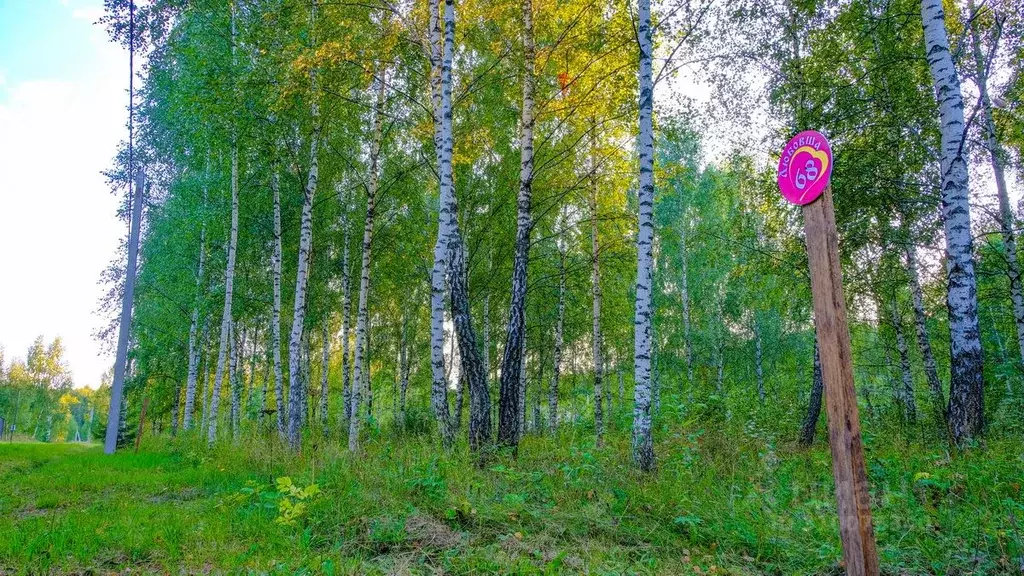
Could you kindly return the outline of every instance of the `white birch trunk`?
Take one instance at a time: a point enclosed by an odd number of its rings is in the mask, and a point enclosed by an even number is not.
[[[1004,153],[998,138],[992,111],[992,104],[988,89],[989,68],[986,64],[977,27],[977,19],[972,17],[970,24],[972,48],[976,70],[976,82],[979,90],[982,108],[982,125],[986,148],[989,155],[999,202],[999,223],[1004,246],[1017,338],[1019,358],[1024,363],[1024,292],[1018,260],[1015,218],[1010,206],[1005,176]],[[977,14],[973,0],[968,3],[970,15]]]
[[[368,381],[369,377],[368,350],[368,302],[370,286],[370,271],[373,230],[379,181],[379,159],[382,141],[383,112],[385,100],[387,67],[382,65],[378,70],[376,98],[373,120],[369,174],[367,190],[367,207],[363,238],[359,297],[357,315],[354,367],[354,376],[351,394],[352,414],[349,423],[348,447],[350,452],[358,452],[360,430],[363,419],[359,415],[360,397],[364,379]]]
[[[559,257],[559,294],[555,332],[555,338],[553,356],[553,372],[548,393],[549,427],[551,432],[556,433],[558,426],[558,411],[559,391],[564,333],[565,296],[566,292],[566,241],[564,237],[566,224],[564,214],[559,223],[559,237],[558,241]]]
[[[273,195],[273,228],[274,238],[273,242],[272,271],[273,295],[271,337],[272,358],[275,386],[276,414],[278,435],[282,440],[286,440],[286,414],[281,356],[281,293],[282,243],[280,189],[280,179],[276,164],[273,169],[271,184]]]
[[[239,337],[236,331],[236,325],[233,321],[231,328],[230,343],[230,356],[228,374],[231,401],[230,408],[230,415],[229,419],[233,438],[237,440],[239,435],[240,415],[241,381],[241,374],[239,368],[239,349],[244,349],[246,336],[244,328],[241,337],[241,341],[239,344]]]
[[[516,445],[521,441],[525,434],[525,423],[527,380],[526,369],[527,371],[527,357],[526,332],[524,326],[523,336],[521,341],[523,349],[520,359],[517,384],[518,398],[516,429],[517,436],[516,441]]]
[[[188,373],[185,394],[185,403],[183,421],[184,430],[192,430],[195,407],[195,398],[199,364],[200,344],[198,340],[198,326],[202,301],[202,287],[204,279],[205,253],[205,238],[206,234],[205,219],[206,195],[206,185],[204,180],[204,214],[200,234],[200,244],[196,284],[196,293],[189,334],[189,360]]]
[[[632,435],[632,458],[636,466],[645,471],[651,471],[656,467],[652,436],[652,386],[651,375],[652,329],[652,294],[653,238],[654,234],[653,217],[654,184],[653,129],[652,119],[653,107],[652,58],[653,54],[651,22],[650,0],[638,0],[639,84],[639,128],[638,141],[639,163],[639,229],[637,238],[638,266],[636,285],[634,361],[635,379],[633,424]]]
[[[306,306],[306,293],[309,271],[310,254],[312,245],[312,206],[318,182],[318,151],[321,129],[317,87],[317,74],[315,69],[310,71],[311,114],[313,129],[310,139],[310,164],[302,208],[293,318],[289,344],[289,413],[287,433],[288,444],[294,451],[299,449],[301,442],[301,427],[305,416],[306,404],[306,395],[303,384],[301,360]],[[312,10],[311,20],[315,20],[315,6]]]
[[[343,408],[340,421],[346,431],[351,414],[351,397],[350,336],[351,290],[350,253],[350,234],[348,192],[342,193],[340,182],[336,187],[340,204],[340,222],[343,233],[343,240],[341,270],[342,294],[342,326],[341,333],[342,355],[342,380]]]
[[[591,224],[591,262],[592,306],[592,359],[594,371],[594,412],[596,445],[599,449],[603,445],[604,427],[603,398],[603,372],[601,322],[602,293],[600,283],[600,272],[598,224],[598,190],[596,173],[597,167],[592,144],[591,152],[589,208]]]
[[[908,348],[905,337],[902,318],[898,308],[898,303],[894,297],[889,307],[890,319],[894,329],[898,355],[900,364],[901,384],[899,396],[904,412],[904,416],[908,422],[912,424],[916,422],[917,412],[913,386],[913,381]]]
[[[681,264],[680,287],[682,306],[682,318],[684,330],[684,341],[687,384],[692,385],[693,380],[693,355],[691,329],[690,302],[688,284],[688,264],[686,238],[686,225],[685,220],[680,226],[680,258]]]
[[[444,449],[450,449],[454,442],[454,434],[447,396],[448,384],[445,371],[443,344],[444,340],[444,303],[445,279],[449,254],[449,246],[458,243],[452,236],[457,234],[457,225],[452,172],[452,160],[451,71],[454,48],[454,9],[453,0],[446,0],[444,12],[444,39],[442,43],[440,0],[431,0],[430,9],[431,85],[434,120],[434,139],[438,168],[440,198],[438,220],[438,235],[434,250],[434,259],[431,277],[431,364],[432,374],[431,405],[437,419]]]
[[[518,434],[513,427],[525,419],[525,399],[516,397],[517,393],[523,393],[525,387],[517,382],[525,382],[525,376],[519,375],[525,353],[525,321],[527,290],[527,277],[532,219],[531,215],[532,189],[534,174],[534,128],[535,54],[532,0],[522,0],[524,65],[523,70],[523,95],[520,124],[520,167],[519,190],[517,200],[517,225],[509,316],[501,373],[499,428],[499,442],[504,445],[515,447],[522,436],[522,425],[518,425]]]
[[[940,423],[940,428],[944,430],[948,429],[947,407],[942,383],[938,375],[936,361],[933,354],[927,327],[927,318],[923,302],[923,296],[920,283],[915,248],[913,244],[909,244],[906,251],[908,272],[915,320],[915,326],[918,346],[922,356],[926,377],[935,414]]]
[[[208,426],[208,443],[213,444],[217,437],[217,429],[219,413],[219,405],[229,345],[230,333],[233,317],[232,309],[233,293],[234,271],[236,260],[238,229],[238,150],[237,135],[232,141],[231,164],[231,225],[227,253],[227,264],[225,274],[225,292],[217,366],[211,392],[210,410]],[[232,27],[234,31],[234,12],[232,12]]]
[[[328,426],[328,390],[330,359],[330,341],[329,318],[325,318],[323,324],[322,339],[321,380],[319,404],[320,420],[324,435],[327,436],[329,431]]]
[[[942,0],[922,0],[921,6],[927,58],[933,80],[940,116],[941,131],[942,213],[946,242],[948,289],[947,304],[949,314],[951,374],[949,415],[953,439],[959,442],[981,435],[983,428],[983,387],[982,352],[979,331],[976,280],[974,265],[969,198],[968,174],[964,144],[964,105],[960,84],[949,48]]]

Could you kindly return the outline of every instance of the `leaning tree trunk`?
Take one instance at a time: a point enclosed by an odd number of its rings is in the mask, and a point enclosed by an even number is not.
[[[922,291],[920,283],[915,248],[911,242],[906,251],[908,272],[914,313],[917,342],[922,356],[926,377],[936,417],[939,422],[939,426],[945,436],[948,430],[948,417],[946,401],[944,395],[942,383],[938,375],[936,361],[933,354],[927,327],[927,318],[924,307]]]
[[[597,168],[595,156],[591,145],[591,164],[589,178],[590,194],[588,203],[591,223],[591,273],[592,295],[592,358],[594,373],[594,399],[595,441],[598,448],[602,447],[604,431],[603,394],[603,372],[601,324],[601,317],[602,295],[600,283],[598,221],[598,189],[596,172]]]
[[[974,266],[969,199],[968,173],[964,145],[964,105],[960,84],[950,51],[941,0],[922,0],[922,14],[927,58],[934,83],[941,121],[942,218],[945,230],[948,286],[947,301],[950,329],[950,350],[951,372],[949,415],[951,432],[954,440],[959,443],[981,435],[984,426],[982,352],[979,329],[976,278]]]
[[[292,450],[298,450],[301,443],[301,430],[306,408],[306,393],[302,375],[302,355],[307,288],[312,242],[312,212],[313,202],[318,182],[318,150],[321,128],[317,95],[317,78],[315,69],[310,71],[311,95],[311,111],[313,130],[310,139],[310,164],[301,216],[300,233],[292,325],[289,344],[289,413],[287,429],[287,441]]]
[[[200,310],[202,303],[202,288],[204,277],[206,233],[205,218],[206,198],[207,194],[206,183],[204,179],[203,202],[204,214],[202,218],[200,233],[200,246],[198,260],[198,266],[196,278],[196,292],[189,333],[189,362],[187,380],[185,392],[185,403],[183,421],[183,427],[186,431],[192,429],[195,407],[195,399],[199,362],[199,356],[198,325],[200,317]],[[208,164],[207,166],[207,179],[208,177]]]
[[[360,395],[365,371],[367,381],[369,376],[368,349],[368,302],[370,286],[370,271],[374,221],[379,180],[379,160],[382,142],[383,112],[386,94],[386,81],[387,67],[382,65],[378,70],[377,87],[372,129],[369,175],[367,190],[367,207],[363,238],[359,296],[357,312],[356,337],[354,365],[354,376],[351,393],[351,417],[349,423],[348,447],[350,452],[358,452],[360,428],[363,418],[359,416]]]
[[[976,79],[982,106],[982,125],[986,147],[989,154],[999,203],[999,221],[1003,242],[1010,287],[1020,360],[1024,363],[1024,291],[1018,262],[1014,215],[1010,206],[1005,176],[1004,154],[997,136],[992,110],[992,104],[988,89],[988,79],[991,71],[986,65],[977,28],[976,12],[973,0],[968,3],[971,16],[970,22],[971,40],[976,71]]]
[[[809,448],[813,443],[820,415],[823,389],[822,367],[821,366],[819,349],[816,337],[815,341],[813,371],[811,392],[805,417],[801,429],[799,444]]]
[[[652,471],[656,465],[653,446],[651,409],[652,403],[651,361],[652,353],[652,293],[653,239],[654,235],[653,214],[654,189],[653,124],[652,42],[650,0],[638,0],[639,82],[639,128],[638,141],[639,163],[639,229],[637,239],[638,266],[636,284],[634,361],[635,379],[633,426],[632,437],[632,458],[635,465],[643,471]]]
[[[525,352],[525,318],[527,283],[527,273],[530,247],[532,186],[534,174],[534,78],[535,55],[532,0],[522,0],[524,62],[520,141],[520,167],[519,190],[517,202],[517,225],[508,326],[501,368],[499,431],[499,442],[504,446],[517,447],[521,434],[516,433],[521,430],[520,422],[526,417],[518,412],[525,409],[525,399],[518,397],[521,392],[520,372]]]
[[[274,234],[272,264],[273,301],[272,312],[271,341],[273,369],[274,373],[277,425],[278,434],[282,440],[286,439],[286,420],[281,355],[281,289],[282,243],[280,191],[280,179],[276,164],[273,168],[271,183],[273,195],[273,207],[274,215],[273,230]]]
[[[239,210],[238,138],[236,134],[232,141],[231,164],[231,225],[227,253],[227,264],[225,272],[225,292],[218,357],[214,380],[212,386],[208,427],[208,441],[211,445],[216,440],[221,391],[228,351],[231,326],[233,322],[232,304],[233,298],[233,287],[237,247]],[[232,27],[234,30],[234,19],[232,15]]]

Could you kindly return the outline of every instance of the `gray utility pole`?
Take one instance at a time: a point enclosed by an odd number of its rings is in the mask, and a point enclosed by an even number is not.
[[[127,347],[131,323],[134,287],[136,277],[137,261],[145,180],[144,173],[140,169],[136,175],[128,250],[128,258],[116,356],[104,450],[107,455],[115,453],[121,413],[121,408],[127,361]]]

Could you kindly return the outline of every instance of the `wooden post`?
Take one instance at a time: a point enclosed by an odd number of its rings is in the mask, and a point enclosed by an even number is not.
[[[831,186],[827,186],[819,199],[803,207],[814,311],[826,402],[827,418],[844,561],[848,576],[879,576],[879,565],[870,507],[870,501],[853,375],[851,343],[847,320]]]

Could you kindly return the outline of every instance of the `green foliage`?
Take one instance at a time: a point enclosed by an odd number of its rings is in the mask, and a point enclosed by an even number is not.
[[[477,468],[465,448],[441,457],[431,443],[382,439],[366,443],[363,458],[354,459],[327,448],[295,458],[271,441],[214,450],[204,463],[189,459],[190,442],[149,442],[141,453],[104,457],[99,449],[70,445],[0,444],[0,484],[15,487],[0,494],[0,568],[11,574],[131,569],[135,574],[204,569],[227,572],[384,574],[398,569],[425,574],[436,568],[455,574],[517,571],[521,573],[696,573],[693,567],[728,574],[823,574],[838,571],[840,556],[828,447],[823,443],[804,451],[784,442],[769,449],[753,430],[719,420],[669,427],[659,441],[660,467],[652,476],[637,476],[628,462],[628,432],[609,432],[607,449],[596,453],[579,443],[588,436],[569,428],[556,437],[526,437],[517,460],[500,458],[487,468]],[[985,449],[949,454],[928,445],[872,434],[865,443],[877,535],[884,573],[918,575],[954,573],[1015,574],[1024,555],[1024,497],[1020,443],[993,439]],[[292,526],[281,521],[280,502],[286,498],[305,509]]]

